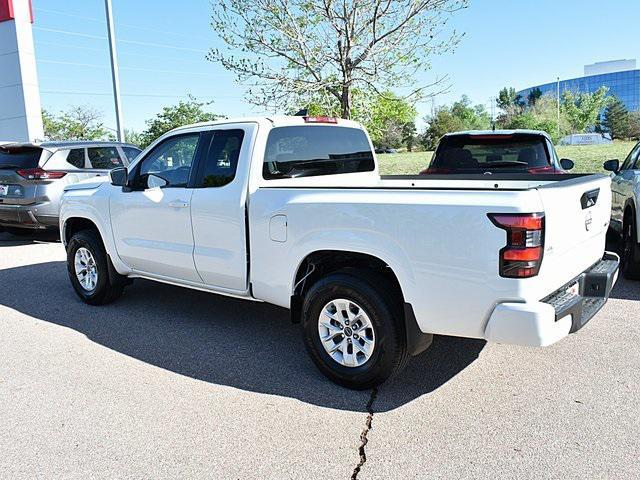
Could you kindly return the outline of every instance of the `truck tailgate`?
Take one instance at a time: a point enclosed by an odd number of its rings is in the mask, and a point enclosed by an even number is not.
[[[545,225],[544,256],[540,273],[540,281],[536,283],[543,289],[536,294],[543,296],[561,287],[601,259],[605,244],[611,209],[611,178],[599,174],[540,186],[538,190],[544,207]]]

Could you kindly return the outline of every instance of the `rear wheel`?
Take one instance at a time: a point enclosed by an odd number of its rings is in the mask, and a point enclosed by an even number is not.
[[[69,278],[78,296],[87,304],[98,305],[110,303],[120,297],[124,290],[124,282],[114,282],[109,273],[109,259],[101,240],[96,232],[92,230],[83,230],[73,235],[67,247],[67,263]]]
[[[624,223],[622,243],[622,249],[621,268],[623,276],[628,279],[635,280],[640,280],[640,246],[638,245],[637,230],[633,217],[630,215]]]
[[[374,273],[349,272],[331,274],[314,284],[305,296],[302,315],[303,338],[308,351],[316,365],[324,375],[340,385],[359,390],[371,388],[382,383],[391,376],[403,369],[408,357],[399,299],[389,294],[383,278]]]

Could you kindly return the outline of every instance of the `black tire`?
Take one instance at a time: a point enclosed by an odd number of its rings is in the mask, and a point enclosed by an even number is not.
[[[124,282],[120,281],[113,281],[109,273],[109,259],[98,233],[92,230],[83,230],[73,235],[67,246],[67,267],[70,280],[74,289],[82,301],[91,305],[100,305],[107,304],[114,301],[122,295],[124,290]],[[86,290],[80,283],[75,272],[75,257],[77,250],[83,247],[87,248],[95,260],[95,264],[97,271],[97,279],[96,286],[90,291]]]
[[[633,216],[628,216],[625,220],[623,227],[622,246],[621,271],[624,277],[631,280],[640,280],[640,246],[638,245],[637,230]]]
[[[309,290],[305,296],[302,309],[302,326],[304,343],[313,361],[322,373],[336,383],[351,389],[362,390],[372,388],[380,384],[403,369],[408,359],[408,355],[401,307],[402,303],[401,299],[391,293],[388,284],[384,277],[374,272],[362,271],[350,271],[333,273],[317,281]],[[354,302],[366,312],[372,323],[375,336],[375,346],[370,358],[360,366],[354,367],[346,366],[333,359],[326,351],[321,341],[318,329],[318,320],[325,305],[335,299],[345,299]]]

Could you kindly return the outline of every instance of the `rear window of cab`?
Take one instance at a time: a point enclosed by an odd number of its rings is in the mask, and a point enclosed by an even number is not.
[[[363,130],[357,128],[313,125],[315,126],[306,126],[275,127],[271,130],[268,137],[263,167],[263,177],[268,180],[275,179],[305,177],[374,171],[375,167],[374,157],[367,137]]]
[[[539,135],[523,134],[515,134],[511,135],[453,135],[442,139],[429,168],[435,168],[457,170],[477,170],[515,168],[527,169],[545,167],[551,165],[551,160],[544,137]]]

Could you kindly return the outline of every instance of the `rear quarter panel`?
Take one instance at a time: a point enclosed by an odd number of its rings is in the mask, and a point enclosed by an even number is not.
[[[499,251],[506,243],[505,232],[494,226],[486,214],[498,212],[511,213],[541,211],[543,207],[537,191],[453,191],[354,189],[261,188],[252,195],[250,208],[251,274],[254,297],[288,308],[296,272],[303,259],[312,252],[320,250],[338,250],[364,253],[378,257],[389,265],[399,279],[406,302],[412,303],[421,329],[426,332],[482,338],[489,315],[497,303],[508,301],[521,301],[527,290],[521,282],[498,277]],[[270,240],[269,223],[274,215],[285,215],[287,219],[287,237],[285,243]]]

